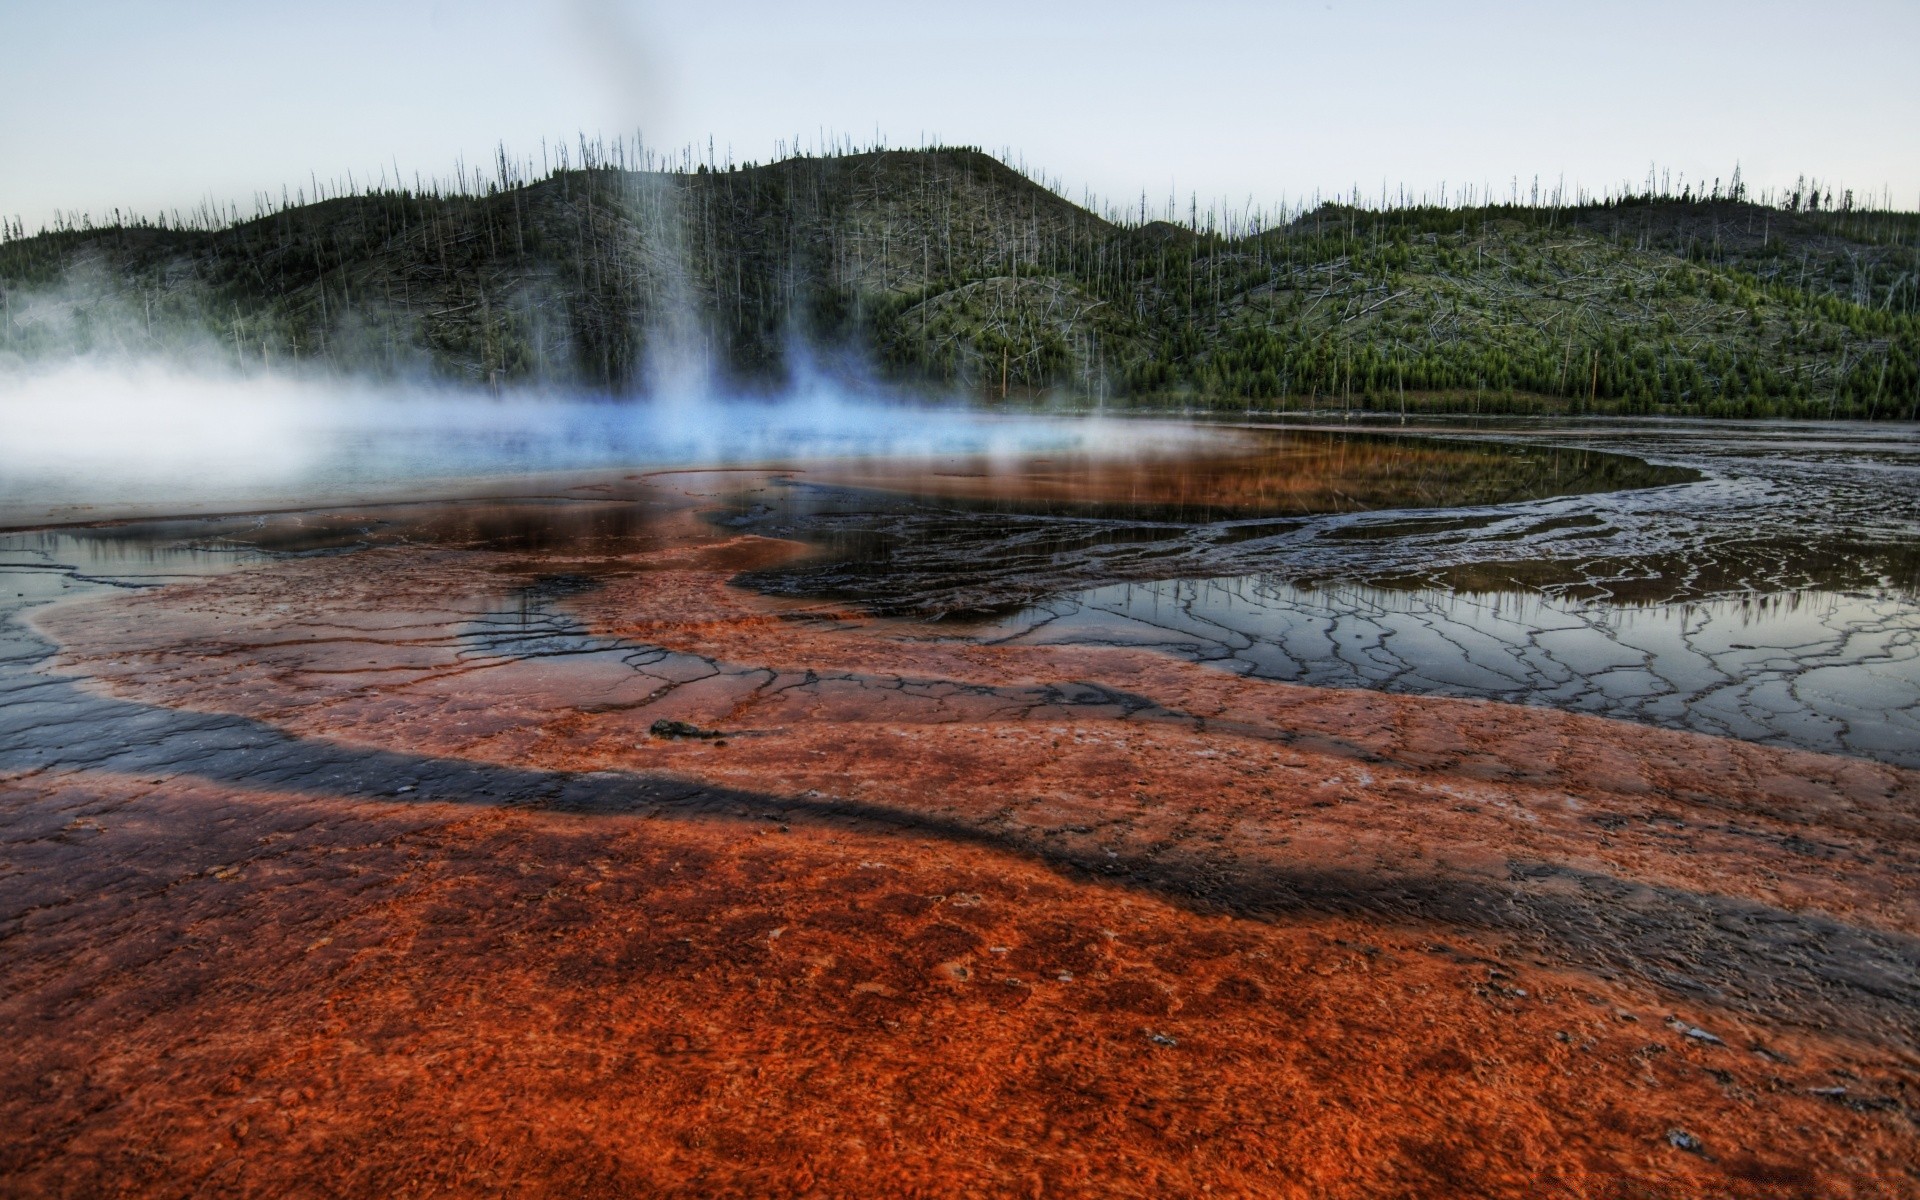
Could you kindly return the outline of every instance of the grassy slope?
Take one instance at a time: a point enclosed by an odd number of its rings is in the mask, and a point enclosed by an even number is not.
[[[1329,206],[1262,235],[1227,239],[1165,224],[1118,228],[974,151],[949,150],[799,159],[738,171],[673,176],[578,170],[481,198],[368,195],[300,207],[217,232],[121,228],[55,233],[0,245],[0,354],[33,359],[87,351],[214,354],[252,363],[319,362],[330,369],[620,389],[644,385],[644,364],[675,352],[710,361],[736,386],[778,386],[803,344],[816,355],[847,355],[897,377],[998,395],[1043,392],[1145,404],[1566,408],[1719,413],[1911,416],[1920,394],[1920,216],[1782,212],[1745,204],[1666,200],[1588,208],[1360,211]]]

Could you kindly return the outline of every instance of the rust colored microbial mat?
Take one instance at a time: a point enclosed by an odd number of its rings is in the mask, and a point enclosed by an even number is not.
[[[628,474],[481,499],[12,533],[0,548],[8,612],[0,669],[0,1194],[14,1196],[637,1196],[1884,1197],[1920,1193],[1920,776],[1908,755],[1914,612],[1896,546],[1687,521],[1740,500],[1742,452],[1720,445],[1635,458],[1535,439],[1403,442],[1317,433],[1232,443],[1203,464],[951,461]],[[1714,579],[1770,574],[1805,606],[1719,616]],[[1524,647],[1467,606],[1497,593],[1539,607]],[[1853,648],[1795,668],[1766,639],[1799,645],[1839,621]],[[1647,653],[1581,666],[1592,628]],[[1204,580],[1269,580],[1236,600],[1200,604]],[[1681,555],[1693,572],[1608,568]],[[1716,653],[1712,686],[1684,655]]]

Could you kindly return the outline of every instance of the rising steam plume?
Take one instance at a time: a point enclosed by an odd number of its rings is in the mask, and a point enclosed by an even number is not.
[[[497,190],[444,202],[403,195],[364,195],[330,207],[360,235],[413,254],[388,274],[354,270],[304,209],[207,236],[261,249],[311,246],[318,270],[305,287],[279,292],[280,313],[232,309],[222,319],[218,294],[184,301],[176,291],[130,287],[105,264],[80,262],[57,286],[20,296],[9,326],[54,343],[0,367],[0,424],[9,430],[9,454],[0,469],[0,523],[287,504],[405,492],[429,481],[518,473],[865,456],[1003,456],[1068,450],[1111,453],[1137,436],[1115,423],[978,412],[949,391],[903,393],[866,370],[869,348],[834,338],[834,321],[863,275],[885,279],[908,250],[927,261],[931,243],[877,249],[843,228],[859,188],[821,185],[820,171],[857,175],[852,165],[821,159],[770,177],[723,179],[710,172],[666,170],[640,146],[614,154],[582,145],[583,167],[568,161],[542,185]],[[392,350],[433,335],[449,315],[478,322],[481,361],[452,378]],[[479,244],[511,262],[466,279],[444,266]],[[920,201],[954,182],[919,170]],[[890,181],[867,180],[875,198],[892,194]],[[542,258],[559,230],[574,236]]]
[[[778,396],[689,391],[642,402],[549,392],[500,394],[439,386],[189,371],[169,365],[86,362],[0,378],[0,426],[8,430],[7,453],[0,467],[0,527],[154,513],[225,511],[458,491],[474,478],[687,465],[806,462],[856,457],[1005,459],[1040,453],[1122,454],[1203,439],[1190,431],[1099,418],[987,413],[963,404],[912,401],[854,389],[824,376],[807,376]]]

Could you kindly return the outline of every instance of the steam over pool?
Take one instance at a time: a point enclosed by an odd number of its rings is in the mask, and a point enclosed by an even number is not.
[[[14,524],[80,511],[201,510],[223,506],[305,502],[414,488],[436,479],[597,469],[865,457],[1006,456],[1069,452],[1102,453],[1205,439],[1203,431],[1094,418],[994,414],[960,405],[889,399],[817,379],[773,399],[710,396],[625,401],[554,394],[496,395],[443,387],[192,374],[153,366],[119,367],[80,363],[0,380],[0,429],[7,431],[0,463],[0,514]]]

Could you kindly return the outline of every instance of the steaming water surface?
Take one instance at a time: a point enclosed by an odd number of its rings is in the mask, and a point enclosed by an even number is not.
[[[460,492],[457,481],[610,469],[828,459],[965,455],[997,460],[1058,451],[1092,452],[1149,446],[1178,450],[1220,440],[1220,432],[1183,425],[985,413],[962,406],[888,400],[821,383],[772,400],[711,397],[647,400],[477,394],[429,389],[385,389],[358,383],[184,375],[151,368],[120,370],[83,364],[0,381],[0,427],[6,430],[6,452],[0,456],[0,526],[137,514],[212,512]]]
[[[335,412],[305,447],[283,439],[254,477],[198,487],[160,468],[113,478],[59,467],[58,454],[2,476],[12,506],[73,521],[77,504],[219,505],[223,486],[294,501],[394,488],[423,477],[696,462],[808,460],[756,473],[708,517],[723,528],[816,543],[821,555],[740,577],[739,585],[782,595],[834,597],[973,640],[1145,646],[1272,680],[1546,705],[1666,726],[1920,766],[1920,447],[1912,428],[1624,423],[1440,428],[1420,437],[1344,430],[1241,431],[1175,423],[981,416],[956,410],[904,410],[828,397],[795,409],[734,405],[644,410],[555,402],[351,422]],[[398,505],[331,503],[280,516],[141,521],[0,535],[0,610],[11,614],[61,596],[243,568],[287,554],[338,553],[395,541],[564,558],[583,578],[645,560],[655,511],[634,498],[528,486],[515,498]],[[6,654],[15,679],[51,648],[16,631]],[[547,614],[552,637],[571,637],[569,622]]]
[[[901,502],[809,483],[804,497],[744,508],[741,526],[820,541],[837,555],[764,573],[747,581],[777,594],[834,596],[905,614],[971,621],[969,636],[1023,643],[1145,646],[1272,680],[1546,705],[1677,728],[1920,766],[1920,439],[1910,427],[1590,423],[1449,429],[1436,439],[1309,431],[1340,452],[1318,456],[1327,478],[1261,496],[1252,509],[1170,510],[1160,502],[1070,506],[1011,487],[996,506],[944,504],[924,488]]]

